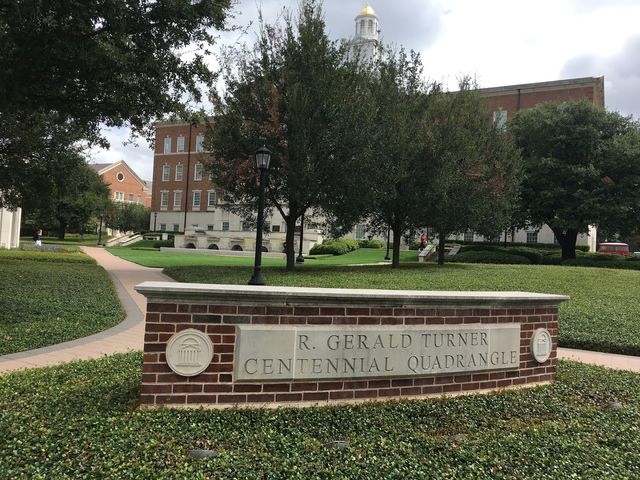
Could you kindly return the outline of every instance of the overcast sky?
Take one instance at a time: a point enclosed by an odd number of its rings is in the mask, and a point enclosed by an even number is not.
[[[426,77],[443,82],[453,89],[457,78],[466,74],[475,75],[481,87],[488,87],[592,76],[605,76],[605,101],[607,109],[640,118],[640,0],[370,0],[370,4],[380,19],[382,42],[419,51],[422,55]],[[110,150],[95,150],[92,155],[93,163],[111,162],[123,159],[144,179],[152,179],[153,151],[140,139],[138,147],[122,145],[128,137],[127,129],[116,129],[106,132],[111,144]],[[334,39],[351,37],[355,31],[354,18],[367,2],[356,0],[325,0],[324,9],[328,33]],[[284,8],[297,8],[298,0],[237,0],[233,24],[244,26],[256,21],[259,7],[268,23],[274,21]],[[220,44],[230,44],[240,39],[250,42],[255,36],[240,38],[238,33],[226,33],[221,36]]]

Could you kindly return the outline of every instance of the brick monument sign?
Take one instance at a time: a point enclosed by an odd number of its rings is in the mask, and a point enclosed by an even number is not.
[[[555,375],[556,361],[558,304],[569,298],[564,296],[517,292],[442,292],[215,285],[145,282],[135,288],[148,299],[146,319],[141,401],[143,406],[165,405],[180,406],[261,406],[436,396],[444,394],[493,390],[553,381]]]

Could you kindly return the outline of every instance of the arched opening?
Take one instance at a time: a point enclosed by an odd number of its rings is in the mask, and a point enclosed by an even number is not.
[[[268,252],[268,248],[267,247],[263,245],[261,249],[262,252]]]
[[[219,250],[219,248],[217,244],[210,244],[208,247],[208,249],[215,250]]]
[[[369,34],[373,34],[374,33],[373,24],[373,20],[369,19],[371,20],[368,20],[368,32]]]
[[[196,247],[194,243],[189,243],[185,245],[185,248],[191,249],[195,249]]]
[[[231,250],[234,251],[243,251],[243,249],[239,244],[238,246],[237,244],[233,246]]]

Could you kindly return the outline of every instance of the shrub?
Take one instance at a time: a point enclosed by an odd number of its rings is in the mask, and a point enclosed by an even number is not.
[[[310,250],[310,255],[324,254],[341,255],[359,249],[359,242],[351,239],[337,238],[339,239],[325,239],[322,244],[316,245]]]
[[[380,248],[384,248],[386,245],[384,241],[380,240],[373,239],[373,240],[358,240],[359,248],[374,248],[378,249]]]
[[[514,255],[498,251],[474,250],[459,253],[453,256],[449,257],[449,262],[478,263],[507,264],[529,264],[532,262],[527,258],[520,255]]]
[[[537,264],[541,263],[541,261],[543,254],[540,250],[528,247],[505,247],[494,245],[462,245],[460,253],[475,251],[473,252],[495,252],[510,255],[515,255],[527,258],[530,263]]]
[[[172,238],[168,240],[163,240],[154,242],[153,244],[153,248],[170,247],[174,247],[174,239]]]

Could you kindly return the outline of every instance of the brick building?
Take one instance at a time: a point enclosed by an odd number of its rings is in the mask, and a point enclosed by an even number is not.
[[[185,232],[185,236],[176,239],[176,246],[244,251],[255,249],[255,231],[243,222],[242,218],[222,208],[222,191],[211,183],[204,169],[205,154],[204,147],[204,135],[205,127],[201,125],[191,125],[186,122],[158,122],[156,126],[154,157],[152,213],[150,227],[154,230]],[[265,239],[264,245],[267,251],[274,252],[282,251],[285,238],[286,226],[279,213],[275,210],[265,213],[266,221],[269,225],[270,233]],[[305,228],[305,241],[304,250],[308,251],[312,244],[321,240],[314,228]]]
[[[133,203],[140,204],[146,207],[151,207],[152,201],[152,187],[149,182],[142,180],[123,159],[114,163],[89,164],[89,166],[101,176],[110,189],[110,197],[114,202]]]
[[[604,108],[604,77],[587,77],[580,78],[498,87],[480,89],[479,93],[484,98],[488,111],[491,112],[493,121],[502,126],[519,111],[525,109],[530,108],[538,104],[551,101],[559,102],[583,99],[590,101],[595,107]],[[514,242],[525,243],[553,243],[557,240],[549,226],[545,225],[540,228],[533,228],[518,230],[511,235],[509,239]],[[588,234],[579,234],[577,244],[589,245],[591,252],[596,250],[596,228],[591,226]],[[451,238],[457,240],[473,241],[488,240],[469,231]]]

